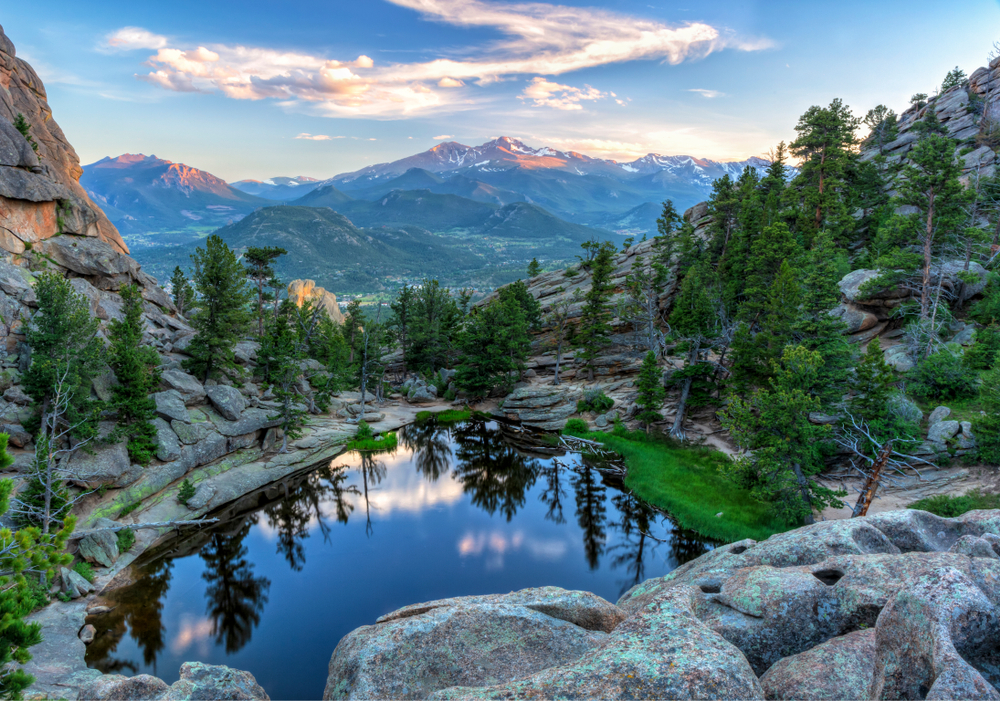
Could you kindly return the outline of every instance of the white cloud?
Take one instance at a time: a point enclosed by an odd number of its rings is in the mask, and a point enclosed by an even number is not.
[[[710,89],[699,89],[690,89],[687,91],[699,94],[708,99],[724,96],[725,94],[719,91]]]
[[[638,60],[656,60],[675,64],[728,48],[752,52],[772,45],[765,39],[743,39],[705,23],[666,24],[652,20],[601,10],[540,3],[490,3],[479,0],[388,0],[419,12],[425,19],[465,27],[491,27],[503,35],[500,40],[423,62],[390,64],[376,68],[372,59],[364,55],[348,62],[308,54],[237,45],[180,47],[166,38],[138,27],[125,27],[106,38],[107,50],[147,48],[157,50],[148,62],[153,70],[140,78],[169,90],[192,92],[219,92],[232,99],[277,99],[282,106],[304,108],[329,116],[395,117],[430,111],[448,105],[460,106],[469,99],[456,89],[471,81],[482,86],[527,75],[556,76],[586,68]],[[567,110],[580,110],[580,102],[605,96],[591,87],[580,89],[536,77],[523,96],[536,104]]]
[[[136,27],[124,27],[105,37],[104,49],[127,51],[139,49],[158,49],[166,47],[168,42],[166,37],[154,34],[142,28]]]
[[[336,138],[336,139],[345,138],[341,136],[333,137],[327,135],[315,135],[307,133],[301,133],[293,138],[296,139],[318,141],[327,141]]]
[[[435,140],[443,140],[450,139],[454,138],[454,135],[441,135],[432,137]]]
[[[581,110],[580,101],[590,101],[605,98],[606,94],[588,85],[582,89],[549,81],[541,77],[535,77],[529,82],[529,86],[519,96],[520,100],[530,99],[535,106],[546,106],[562,110]]]

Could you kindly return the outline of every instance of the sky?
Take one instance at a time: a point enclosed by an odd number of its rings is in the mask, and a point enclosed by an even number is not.
[[[53,113],[85,164],[122,153],[144,153],[197,167],[230,181],[300,175],[321,178],[418,153],[446,140],[475,145],[504,134],[541,146],[629,162],[649,152],[733,161],[765,154],[780,141],[794,139],[796,119],[809,107],[840,97],[859,115],[880,103],[902,112],[914,92],[932,93],[954,65],[970,73],[986,63],[1000,27],[999,0],[862,0],[828,2],[764,0],[562,0],[558,2],[508,2],[504,0],[367,0],[227,1],[43,0],[37,3],[9,3],[0,16],[5,33],[44,81]]]

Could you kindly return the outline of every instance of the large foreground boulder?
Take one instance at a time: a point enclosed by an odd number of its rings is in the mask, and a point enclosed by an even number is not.
[[[520,698],[823,699],[1000,698],[1000,511],[975,511],[950,520],[912,509],[841,521],[826,521],[757,542],[749,540],[721,546],[659,578],[647,580],[626,593],[614,606],[580,592],[549,591],[560,604],[547,610],[537,605],[538,589],[493,597],[467,597],[409,606],[349,634],[338,645],[330,664],[325,698],[515,699]]]

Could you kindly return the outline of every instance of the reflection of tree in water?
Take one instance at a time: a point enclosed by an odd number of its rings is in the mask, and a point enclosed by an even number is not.
[[[127,668],[136,674],[139,670],[135,662],[110,657],[127,631],[142,651],[144,663],[155,670],[157,657],[165,645],[164,634],[165,630],[162,621],[163,602],[172,578],[173,559],[163,557],[141,568],[139,578],[134,585],[116,590],[108,595],[115,605],[109,613],[87,619],[97,630],[97,635],[86,651],[87,664],[105,673],[118,673]]]
[[[598,569],[600,556],[603,552],[606,537],[605,524],[606,520],[605,485],[600,482],[597,471],[585,467],[578,471],[574,471],[571,479],[575,494],[577,523],[582,528],[585,555],[591,571]]]
[[[314,519],[325,541],[328,541],[330,528],[325,519],[322,507],[331,502],[334,506],[337,520],[345,525],[354,506],[345,497],[345,493],[359,493],[356,487],[345,487],[343,483],[347,476],[345,469],[332,470],[329,466],[314,472],[291,489],[284,485],[285,494],[283,499],[262,509],[269,525],[277,531],[277,552],[283,554],[293,570],[300,571],[305,563],[304,539],[309,537],[310,524]]]
[[[230,535],[215,532],[199,553],[205,564],[205,571],[201,576],[208,584],[206,595],[208,601],[207,612],[213,621],[213,632],[217,644],[224,640],[226,653],[234,653],[241,649],[250,641],[254,627],[259,624],[262,611],[268,600],[267,593],[270,587],[270,580],[265,577],[254,577],[254,565],[246,558],[248,551],[243,542],[251,527],[257,523],[256,515],[245,521],[237,533]]]
[[[414,453],[413,459],[418,472],[431,481],[435,481],[442,475],[447,474],[452,456],[452,449],[449,439],[449,432],[447,428],[442,428],[433,419],[419,422],[403,427],[398,434],[403,446]]]
[[[548,511],[545,518],[557,524],[565,523],[563,512],[562,499],[566,491],[561,482],[562,474],[562,468],[551,462],[539,466],[540,475],[546,481],[546,486],[539,495],[540,500],[548,506]]]
[[[621,594],[645,579],[646,558],[647,550],[655,549],[657,542],[647,537],[654,512],[649,506],[630,494],[621,493],[611,498],[619,514],[619,520],[610,525],[622,534],[622,541],[609,548],[609,553],[617,552],[611,563],[612,569],[624,566],[628,577],[622,581]]]
[[[365,503],[366,519],[366,533],[369,537],[373,532],[373,526],[371,521],[369,491],[378,485],[386,475],[387,471],[386,465],[377,459],[375,454],[368,452],[361,452],[361,464],[358,468],[362,476],[363,485],[362,492]]]
[[[453,435],[457,443],[455,475],[466,493],[471,493],[471,502],[491,515],[498,511],[506,516],[508,523],[525,503],[527,491],[534,485],[540,470],[539,461],[525,457],[504,441],[500,432],[490,428],[486,422],[470,421],[453,428]]]

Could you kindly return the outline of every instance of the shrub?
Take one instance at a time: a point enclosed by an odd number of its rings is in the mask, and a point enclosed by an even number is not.
[[[448,401],[453,401],[456,397],[456,395],[454,391],[450,389],[448,389],[444,394],[444,399]]]
[[[374,437],[373,431],[366,421],[362,420],[358,424],[358,428],[355,437],[355,441],[360,442],[372,440]]]
[[[948,350],[944,350],[926,357],[917,364],[908,374],[908,392],[919,399],[928,400],[953,399],[972,396],[975,392],[971,373],[964,367],[962,361]]]
[[[589,426],[585,420],[578,418],[571,418],[566,423],[563,429],[563,433],[571,434],[586,433],[589,431]]]
[[[137,509],[141,506],[141,500],[137,500],[124,506],[118,513],[117,518],[122,518],[128,515]]]
[[[614,400],[609,397],[601,390],[597,389],[585,391],[582,400],[578,401],[577,406],[577,412],[580,413],[591,411],[598,413],[603,413],[610,410],[614,405]]]
[[[73,565],[73,571],[84,577],[87,581],[93,583],[95,579],[95,576],[89,563],[81,561]]]
[[[124,529],[117,532],[117,543],[119,552],[124,553],[131,549],[135,542],[135,533],[130,529]]]
[[[180,487],[177,498],[180,503],[187,506],[188,502],[196,493],[196,486],[187,478],[185,478]]]
[[[965,353],[962,359],[963,365],[972,370],[986,370],[991,368],[1000,349],[1000,326],[993,324],[976,331],[974,344]]]

